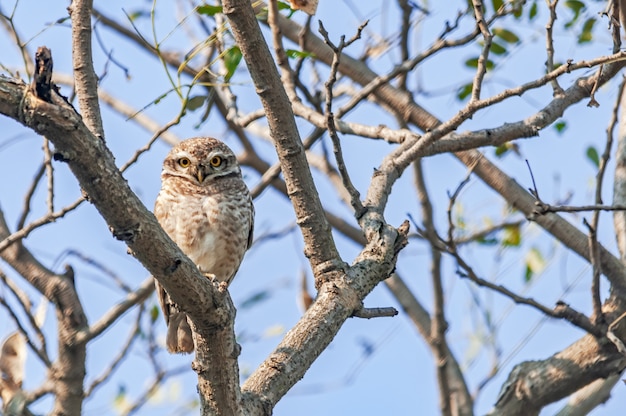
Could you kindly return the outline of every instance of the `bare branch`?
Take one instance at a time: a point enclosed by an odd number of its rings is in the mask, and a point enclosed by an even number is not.
[[[282,168],[283,174],[305,242],[305,254],[310,260],[316,279],[327,273],[336,273],[344,267],[338,254],[315,187],[311,175],[290,104],[266,44],[263,39],[253,10],[247,2],[240,0],[223,1],[223,9],[231,24],[235,38],[249,67],[250,73],[266,112],[270,129]],[[281,114],[280,119],[271,116],[271,114]],[[265,67],[265,72],[259,69]]]
[[[546,66],[547,72],[550,72],[554,70],[554,53],[553,30],[554,24],[557,18],[556,9],[557,4],[559,0],[552,0],[548,2],[548,7],[550,12],[550,16],[548,22],[545,27],[546,29],[546,49],[547,53]],[[553,95],[556,96],[563,94],[563,90],[559,84],[557,79],[553,79],[550,83],[551,83],[553,90]]]
[[[483,5],[481,0],[472,0],[476,23],[483,37],[484,43],[482,51],[478,58],[476,74],[473,80],[471,102],[476,101],[480,99],[480,95],[484,78],[487,71],[487,64],[493,36],[490,31],[487,23],[485,20],[483,13]]]
[[[383,317],[393,317],[398,315],[398,311],[392,307],[379,307],[377,308],[363,308],[356,311],[353,315],[354,317],[368,319]]]
[[[109,379],[119,366],[128,356],[128,352],[137,338],[140,334],[140,321],[144,312],[144,308],[142,304],[139,308],[135,322],[133,326],[129,332],[129,336],[118,353],[105,368],[102,374],[92,380],[90,384],[85,390],[85,397],[89,397],[101,386]],[[154,288],[154,285],[150,278],[150,283]]]
[[[325,109],[326,117],[326,125],[333,144],[333,148],[338,169],[340,173],[344,186],[350,195],[350,202],[354,210],[355,216],[357,220],[364,214],[364,208],[361,202],[359,192],[354,186],[351,180],[344,161],[340,141],[335,128],[335,122],[332,110],[333,91],[332,90],[336,80],[336,76],[339,66],[339,60],[343,49],[351,44],[355,41],[360,38],[362,29],[366,26],[367,22],[363,23],[358,29],[356,34],[347,42],[345,42],[345,36],[342,36],[340,42],[337,46],[328,38],[328,34],[320,20],[319,25],[319,30],[325,41],[333,50],[334,54],[329,77],[325,84],[326,90],[326,105]]]
[[[107,329],[118,319],[131,308],[141,304],[154,292],[154,285],[153,278],[149,277],[134,291],[128,294],[126,298],[113,307],[108,311],[97,321],[84,331],[78,334],[77,333],[76,342],[82,343],[86,343],[90,340],[98,336]]]
[[[433,288],[434,308],[431,324],[431,333],[428,339],[435,357],[439,387],[439,402],[442,415],[452,416],[452,400],[449,377],[450,372],[447,368],[450,362],[449,349],[445,335],[448,328],[448,323],[445,316],[444,292],[441,269],[441,252],[438,246],[437,233],[434,222],[433,209],[426,185],[421,159],[414,161],[414,175],[416,188],[421,207],[424,227],[424,235],[430,246],[431,264],[430,271]]]
[[[68,10],[72,19],[72,50],[74,77],[76,84],[76,91],[82,116],[90,131],[101,139],[105,138],[103,128],[97,91],[98,89],[98,82],[93,65],[91,16],[93,4],[93,0],[73,0]]]

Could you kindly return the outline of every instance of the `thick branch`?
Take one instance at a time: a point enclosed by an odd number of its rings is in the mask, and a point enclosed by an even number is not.
[[[294,384],[301,379],[312,363],[331,342],[345,320],[361,307],[363,298],[379,283],[382,276],[387,277],[394,267],[397,253],[404,244],[408,227],[397,230],[385,225],[380,231],[377,240],[369,242],[342,279],[322,285],[315,301],[302,318],[287,334],[275,350],[248,379],[243,386],[243,393],[247,410],[253,415],[262,410],[266,412],[273,407]]]
[[[113,235],[127,244],[131,252],[163,286],[174,301],[183,306],[194,324],[198,343],[202,345],[221,343],[221,347],[215,354],[215,359],[209,363],[196,361],[197,367],[208,368],[208,371],[199,372],[199,386],[214,385],[225,372],[238,379],[237,351],[233,351],[234,339],[233,322],[230,315],[216,313],[216,308],[224,307],[229,301],[227,293],[219,292],[200,274],[197,268],[180,250],[160,227],[153,214],[149,212],[129,187],[116,166],[112,155],[102,140],[91,133],[77,113],[57,93],[52,93],[52,103],[43,102],[33,95],[28,86],[19,81],[0,78],[0,113],[12,118],[48,138],[55,146],[54,159],[67,162],[89,201],[96,207],[108,224]],[[212,403],[217,408],[233,408],[237,403]],[[229,397],[238,397],[238,385],[230,385],[233,392]],[[215,399],[208,391],[202,391],[203,397]],[[220,332],[221,336],[216,336],[216,328],[228,329]]]
[[[537,415],[542,407],[578,390],[599,378],[604,378],[620,373],[626,364],[626,360],[616,350],[611,343],[601,342],[590,335],[586,335],[564,350],[545,360],[524,362],[516,366],[511,372],[507,381],[503,386],[495,406],[489,415],[524,416]],[[551,388],[541,388],[547,384]]]
[[[305,254],[310,260],[316,279],[328,272],[341,270],[342,263],[334,243],[306,158],[304,149],[298,132],[290,102],[283,87],[279,74],[261,32],[254,12],[248,0],[225,0],[223,4],[223,11],[230,21],[234,36],[245,60],[267,116],[268,123],[281,166],[289,196],[293,204],[296,216],[304,238]]]

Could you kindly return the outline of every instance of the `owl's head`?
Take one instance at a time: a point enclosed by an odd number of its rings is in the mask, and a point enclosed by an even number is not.
[[[172,177],[177,177],[185,179],[197,185],[204,185],[209,184],[220,178],[241,176],[241,171],[236,159],[235,155],[229,147],[217,139],[205,137],[198,137],[183,141],[173,148],[164,160],[162,175],[163,178]]]

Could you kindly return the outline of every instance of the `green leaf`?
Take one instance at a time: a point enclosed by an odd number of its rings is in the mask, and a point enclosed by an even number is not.
[[[290,58],[294,59],[297,58],[307,58],[316,56],[313,53],[309,52],[301,51],[293,49],[287,49],[286,51],[286,55]]]
[[[511,147],[510,147],[508,142],[506,142],[496,147],[495,151],[495,155],[498,157],[500,157],[502,156],[510,150],[511,150]]]
[[[492,0],[492,4],[493,6],[494,12],[497,12],[499,10],[503,3],[503,0]]]
[[[580,34],[578,38],[578,43],[581,44],[586,43],[591,41],[593,37],[592,31],[594,26],[596,22],[596,19],[592,17],[586,20],[583,26],[582,32]]]
[[[476,57],[477,58],[472,58],[468,59],[465,63],[466,66],[472,68],[477,68],[478,66],[478,58]],[[495,66],[494,62],[488,59],[485,65],[488,70],[492,70]]]
[[[473,85],[472,83],[468,83],[459,88],[457,92],[457,98],[462,101],[463,100],[471,95],[473,89]]]
[[[525,283],[529,283],[532,279],[533,273],[532,269],[526,264],[524,276],[524,281]]]
[[[599,155],[595,147],[591,146],[589,146],[586,151],[586,155],[589,160],[593,163],[596,168],[599,168],[600,161],[599,159]]]
[[[192,97],[188,99],[186,104],[186,108],[191,111],[194,111],[203,106],[208,96],[204,95],[198,95]]]
[[[224,62],[227,72],[224,78],[227,83],[235,72],[240,62],[241,62],[242,56],[241,52],[238,46],[233,46],[226,51],[224,55]]]
[[[495,42],[492,42],[490,46],[490,51],[493,53],[497,55],[503,55],[507,54],[507,49],[503,46]]]
[[[538,7],[537,2],[534,2],[530,8],[529,13],[529,20],[533,20],[537,15],[538,11]]]
[[[196,10],[198,14],[209,16],[213,16],[215,15],[223,12],[223,7],[221,6],[217,6],[209,5],[203,4],[205,5],[198,6]]]
[[[567,127],[567,122],[562,120],[557,122],[554,125],[555,130],[561,135],[566,129]]]
[[[475,240],[478,244],[491,246],[492,245],[498,244],[498,242],[499,242],[497,238],[489,237],[480,237]]]
[[[146,17],[150,16],[150,13],[146,11],[142,10],[137,10],[139,11],[135,11],[128,14],[128,17],[131,22],[133,22],[139,18],[142,17]],[[59,22],[58,22],[56,23],[61,23]]]
[[[574,14],[571,20],[566,23],[565,26],[566,28],[570,28],[578,19],[581,13],[586,7],[582,1],[578,0],[567,0],[564,5],[569,8]]]
[[[502,156],[506,153],[512,150],[513,151],[519,156],[520,155],[520,151],[518,145],[512,142],[506,142],[502,144],[497,146],[496,147],[495,154],[498,158]]]
[[[524,276],[524,280],[527,284],[532,280],[532,276],[541,273],[544,269],[546,265],[546,262],[542,254],[538,248],[534,247],[529,250],[526,256],[525,262],[526,268]]]
[[[159,311],[159,307],[156,305],[154,305],[150,310],[150,319],[151,323],[154,323],[158,318],[160,312]]]
[[[518,247],[521,243],[521,229],[520,225],[516,224],[514,225],[509,225],[504,228],[504,236],[502,240],[502,245],[506,247]]]
[[[277,3],[278,8],[279,12],[281,10],[293,10],[289,4],[285,2],[279,1]]]
[[[492,30],[492,34],[497,37],[508,43],[515,44],[520,42],[520,38],[513,32],[507,29],[501,28],[495,28]]]
[[[167,97],[167,93],[165,93],[158,97],[153,101],[153,104],[158,105],[161,100]]]

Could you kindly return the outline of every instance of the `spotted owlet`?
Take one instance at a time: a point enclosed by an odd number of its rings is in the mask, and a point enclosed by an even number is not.
[[[155,215],[162,227],[206,277],[223,282],[230,283],[238,269],[245,253],[251,244],[253,232],[254,210],[250,194],[242,178],[241,170],[231,149],[218,139],[200,137],[186,140],[174,147],[165,158],[161,175],[162,185],[155,204]],[[194,349],[191,330],[186,314],[173,302],[160,284],[155,280],[157,296],[167,324],[166,346],[170,353],[191,353]]]

